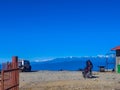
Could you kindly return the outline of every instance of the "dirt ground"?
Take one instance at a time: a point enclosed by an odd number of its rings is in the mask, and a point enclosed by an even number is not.
[[[85,79],[82,77],[82,73],[78,71],[40,71],[38,72],[30,72],[20,73],[20,90],[120,90],[120,74],[118,74],[111,72],[106,72],[102,73],[98,72],[93,72],[93,75],[94,77],[90,79]]]

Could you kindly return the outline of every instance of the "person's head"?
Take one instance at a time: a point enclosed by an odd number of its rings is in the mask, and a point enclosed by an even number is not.
[[[90,60],[87,60],[86,63],[87,65],[91,65],[92,64]]]

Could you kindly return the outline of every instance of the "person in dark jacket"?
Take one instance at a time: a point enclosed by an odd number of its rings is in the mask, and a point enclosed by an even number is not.
[[[93,65],[91,61],[89,60],[86,61],[86,66],[83,72],[83,74],[84,78],[88,78],[92,77],[92,71]]]
[[[89,60],[86,61],[86,67],[88,68],[88,72],[89,70],[91,75],[92,75],[92,71],[93,65],[91,61]]]

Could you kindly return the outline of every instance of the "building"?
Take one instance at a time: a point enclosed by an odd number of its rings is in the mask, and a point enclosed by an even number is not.
[[[116,61],[115,68],[116,66],[115,71],[119,73],[120,73],[120,46],[118,46],[116,47],[111,49],[111,50],[115,50],[116,52]]]

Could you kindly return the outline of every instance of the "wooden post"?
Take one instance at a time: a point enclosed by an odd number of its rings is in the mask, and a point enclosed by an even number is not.
[[[4,90],[4,70],[2,70],[2,71],[1,75],[2,73],[1,84],[1,90]]]
[[[12,59],[13,69],[17,69],[18,67],[18,57],[17,56],[13,56]],[[17,79],[19,78],[16,70],[14,71],[13,72],[13,85],[17,85],[18,84],[17,81],[18,83]],[[12,90],[18,90],[20,88],[16,87]]]
[[[12,58],[13,68],[18,68],[18,57],[17,56],[13,56]]]

